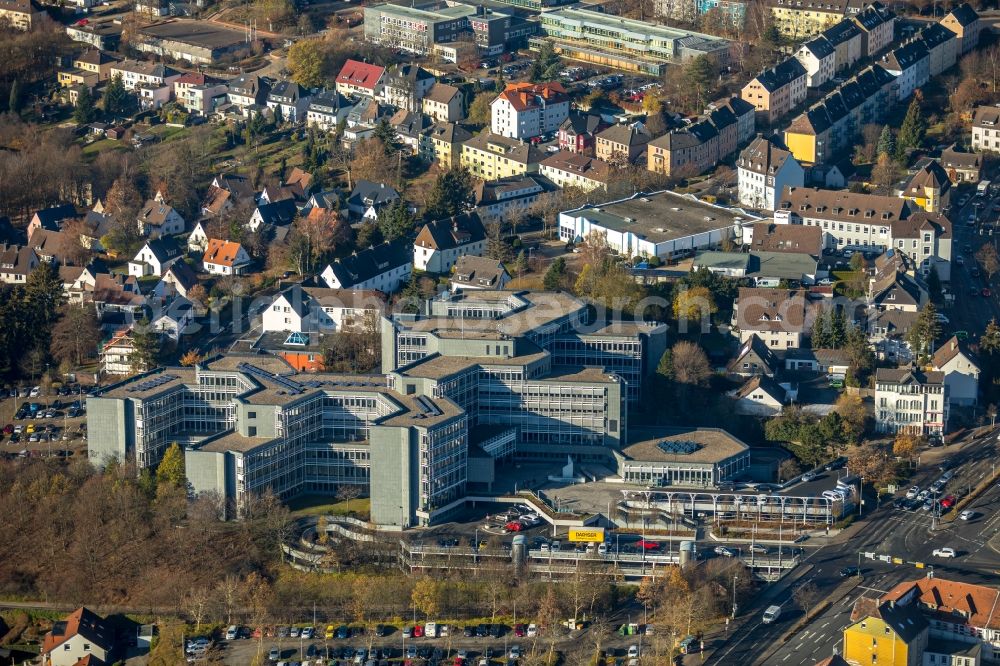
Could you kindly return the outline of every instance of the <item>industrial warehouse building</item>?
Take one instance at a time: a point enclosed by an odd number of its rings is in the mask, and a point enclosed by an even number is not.
[[[180,60],[186,60],[194,64],[212,64],[227,55],[249,48],[248,34],[243,31],[227,28],[204,21],[181,19],[175,19],[149,25],[138,29],[138,41],[135,47],[141,51]]]

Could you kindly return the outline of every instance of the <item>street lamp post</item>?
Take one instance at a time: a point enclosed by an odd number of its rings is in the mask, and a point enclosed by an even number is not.
[[[734,573],[733,580],[733,587],[732,610],[732,617],[734,620],[737,614],[736,593],[736,586],[738,578],[738,574]]]

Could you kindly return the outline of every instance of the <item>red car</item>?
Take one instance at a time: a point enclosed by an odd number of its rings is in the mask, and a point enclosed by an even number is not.
[[[14,428],[13,424],[7,424],[3,429],[3,433],[7,435],[12,434],[14,430]]]
[[[514,632],[515,636],[520,638],[526,636],[526,625],[522,624],[517,624],[514,628]]]
[[[991,295],[991,290],[988,288],[983,287],[982,292],[981,292],[983,297],[990,297]]]
[[[412,631],[412,637],[417,638],[424,637],[424,627],[421,625],[415,625]]]
[[[512,521],[505,524],[505,529],[510,532],[519,532],[524,528],[523,524],[517,521]]]
[[[954,495],[949,495],[942,499],[940,504],[942,509],[946,510],[951,508],[956,504],[956,499]]]
[[[647,551],[652,550],[656,550],[660,548],[661,544],[658,542],[654,542],[648,541],[644,539],[640,539],[637,543],[637,546]]]

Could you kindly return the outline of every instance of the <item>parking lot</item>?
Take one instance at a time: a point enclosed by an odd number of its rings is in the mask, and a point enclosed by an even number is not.
[[[22,457],[51,456],[70,457],[86,451],[86,387],[74,383],[52,388],[47,391],[38,386],[0,390],[0,454],[7,458]]]

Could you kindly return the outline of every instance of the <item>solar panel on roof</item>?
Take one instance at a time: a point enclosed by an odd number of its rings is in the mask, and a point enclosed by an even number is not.
[[[286,388],[290,394],[294,395],[301,394],[304,390],[303,385],[299,383],[281,376],[273,374],[249,363],[243,362],[236,368],[242,372],[256,376],[266,380],[274,382]]]

